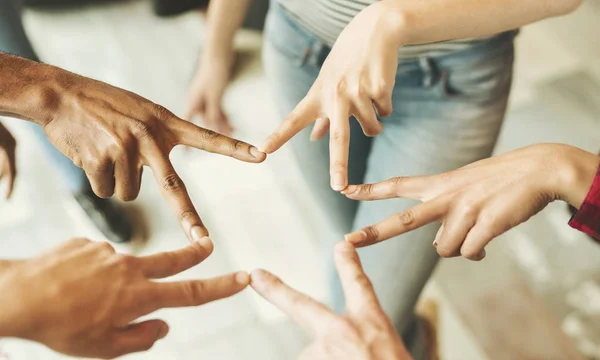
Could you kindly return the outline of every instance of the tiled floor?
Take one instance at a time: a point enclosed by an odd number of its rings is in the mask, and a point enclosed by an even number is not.
[[[176,151],[173,158],[215,240],[216,250],[207,262],[181,275],[187,277],[207,277],[238,269],[268,268],[298,288],[320,299],[326,293],[316,245],[318,236],[328,229],[301,179],[288,149],[284,148],[259,167],[204,153],[184,154]],[[86,8],[65,12],[28,11],[26,15],[27,30],[42,59],[48,62],[134,91],[179,113],[183,107],[186,87],[201,45],[202,21],[196,13],[165,21],[153,17],[146,2],[135,1],[107,6]],[[540,141],[568,142],[596,152],[600,146],[600,39],[596,36],[580,37],[582,27],[589,33],[599,34],[600,1],[589,0],[576,15],[528,27],[519,37],[517,73],[510,114],[498,147],[499,152]],[[130,359],[292,359],[307,339],[278,312],[248,291],[239,296],[195,309],[165,311],[158,314],[170,323],[172,332],[149,353],[134,355]],[[576,300],[553,303],[551,295],[585,296],[594,289],[593,275],[600,273],[595,260],[600,252],[583,237],[563,226],[567,216],[562,206],[553,206],[531,222],[510,233],[497,251],[506,250],[560,319],[567,319],[565,327],[589,349],[600,342],[600,335],[583,310],[574,311]],[[27,131],[16,121],[8,122],[19,138],[19,179],[13,201],[0,204],[0,254],[12,257],[30,256],[73,236],[98,237],[70,201],[51,167],[39,154],[41,150]],[[225,97],[225,107],[238,130],[236,137],[258,143],[278,123],[260,63],[260,34],[245,32],[239,38],[239,48],[251,53]],[[146,243],[118,249],[125,251],[145,254],[177,248],[187,243],[174,218],[164,205],[151,175],[145,173],[141,197],[129,206],[150,236]],[[442,318],[442,350],[446,359],[485,359],[469,330],[452,311],[452,292],[433,283],[433,290],[446,306]],[[2,339],[0,346],[13,360],[62,359],[39,345],[19,341]],[[459,280],[462,269],[448,262],[441,265],[438,272],[454,273]],[[579,283],[583,277],[591,280],[587,289]],[[484,261],[477,270],[491,271]]]

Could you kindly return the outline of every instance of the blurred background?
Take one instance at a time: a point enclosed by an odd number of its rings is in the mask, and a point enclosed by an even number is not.
[[[600,245],[566,226],[570,215],[564,203],[554,203],[529,222],[500,237],[488,247],[486,260],[476,264],[463,259],[442,260],[422,297],[436,303],[427,311],[437,322],[441,359],[600,359]],[[198,152],[174,151],[172,157],[215,241],[215,252],[205,263],[180,275],[184,278],[215,276],[236,269],[268,268],[297,288],[321,300],[327,292],[317,245],[325,224],[287,146],[259,166]],[[182,115],[188,86],[202,50],[204,23],[200,7],[209,1],[124,1],[28,0],[23,16],[28,35],[42,61],[131,90]],[[495,152],[499,153],[538,142],[564,142],[595,152],[600,151],[600,0],[587,0],[574,14],[525,27],[517,39],[516,72],[509,113]],[[157,314],[171,325],[171,334],[146,354],[130,355],[127,359],[293,359],[308,339],[278,311],[249,292],[196,309],[170,310]],[[30,257],[73,236],[104,239],[64,187],[51,163],[42,156],[43,150],[28,128],[15,120],[3,119],[18,139],[18,180],[12,201],[0,203],[0,252],[3,257]],[[258,144],[279,122],[261,64],[261,27],[269,1],[255,0],[244,30],[235,38],[238,59],[233,80],[226,93],[224,107],[236,129],[235,137]],[[179,248],[188,242],[170,211],[164,204],[150,173],[146,173],[139,199],[123,206],[145,238],[116,248],[122,251],[141,255]],[[64,359],[40,345],[18,340],[0,338],[0,359],[21,360]]]

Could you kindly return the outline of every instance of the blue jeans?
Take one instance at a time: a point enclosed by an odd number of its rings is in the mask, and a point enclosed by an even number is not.
[[[435,57],[425,57],[401,60],[398,65],[395,88],[393,94],[394,113],[383,120],[385,130],[375,138],[364,137],[358,122],[351,120],[349,179],[350,184],[378,182],[395,176],[435,174],[451,170],[491,155],[504,118],[512,79],[513,41],[516,32],[507,32],[463,50]],[[384,309],[416,358],[423,357],[418,349],[423,345],[414,313],[415,303],[439,259],[432,243],[440,224],[431,224],[410,233],[364,249],[360,249],[361,259]],[[328,259],[332,282],[331,300],[335,310],[344,311],[344,296],[331,261],[333,243],[342,239],[345,233],[382,220],[415,204],[414,200],[396,199],[371,202],[355,202],[331,190],[329,184],[329,157],[328,138],[312,144],[309,140],[310,126],[294,137],[291,142],[296,158],[315,197],[324,208],[336,230],[335,234],[322,239],[324,256]],[[274,89],[274,95],[283,119],[307,93],[331,49],[294,21],[282,7],[276,4],[271,7],[267,20],[263,53],[265,71]]]
[[[0,0],[0,51],[9,53],[33,60],[37,61],[38,59],[24,31],[21,19],[20,9],[16,0]],[[84,171],[73,164],[71,160],[65,156],[52,145],[48,140],[42,128],[36,124],[30,123],[31,128],[40,141],[44,148],[44,152],[48,155],[53,164],[59,171],[71,192],[78,193],[88,190],[91,188]]]

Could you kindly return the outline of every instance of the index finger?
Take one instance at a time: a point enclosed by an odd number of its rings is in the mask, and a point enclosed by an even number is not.
[[[303,129],[310,123],[316,120],[319,116],[317,108],[312,99],[307,95],[292,111],[269,137],[266,139],[261,148],[265,153],[270,154],[276,151],[294,136]]]
[[[439,198],[416,205],[408,209],[378,223],[377,224],[365,227],[357,231],[345,235],[345,240],[357,247],[362,247],[374,244],[391,238],[413,230],[436,221],[440,221],[448,210],[449,204],[447,197]]]
[[[335,245],[334,260],[341,281],[345,296],[347,310],[351,313],[364,313],[360,315],[373,315],[374,312],[381,313],[381,308],[378,300],[376,296],[371,282],[363,270],[358,254],[353,246],[347,242],[341,242]],[[370,314],[363,314],[367,312]]]
[[[266,154],[260,151],[255,147],[245,142],[225,136],[213,131],[199,127],[192,123],[179,119],[174,119],[171,127],[176,135],[178,144],[187,146],[213,153],[225,155],[245,162],[260,163],[266,159]]]
[[[209,235],[208,231],[204,226],[190,198],[184,183],[178,175],[169,160],[163,153],[156,153],[153,157],[148,159],[149,164],[160,188],[161,193],[177,217],[186,235],[190,241],[198,241],[202,238]]]
[[[197,306],[221,299],[226,298],[238,293],[248,286],[249,282],[249,277],[247,272],[237,272],[210,279],[200,280],[191,280],[172,282],[168,282],[152,283],[151,297],[149,296],[149,307],[144,309],[146,313],[163,308],[186,307]]]
[[[278,277],[264,270],[255,270],[251,272],[251,287],[266,300],[274,305],[289,316],[300,326],[311,334],[315,335],[327,330],[326,324],[337,319],[337,315],[324,305],[304,294],[297,291],[281,281]]]
[[[144,276],[151,279],[163,278],[177,274],[186,270],[200,263],[204,260],[209,257],[212,252],[214,247],[212,242],[208,237],[204,237],[199,241],[195,241],[184,248],[176,251],[159,253],[143,257],[137,258],[137,263]]]
[[[430,187],[430,177],[425,176],[423,177],[396,177],[380,182],[372,184],[351,185],[346,188],[342,193],[352,200],[377,200],[394,198],[398,197],[414,199],[421,199],[423,190],[424,191]]]
[[[342,191],[348,186],[348,164],[350,135],[349,112],[349,102],[344,98],[339,96],[335,98],[333,106],[333,115],[330,121],[330,168],[331,188],[336,191]]]

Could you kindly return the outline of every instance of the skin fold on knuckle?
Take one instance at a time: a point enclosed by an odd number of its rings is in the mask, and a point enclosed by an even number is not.
[[[181,179],[177,174],[169,174],[163,178],[162,186],[165,191],[168,192],[177,192],[184,191],[185,189],[185,185]]]
[[[366,242],[367,243],[378,242],[380,239],[380,233],[377,227],[375,226],[369,226],[362,229],[362,230],[366,235],[365,243]]]

